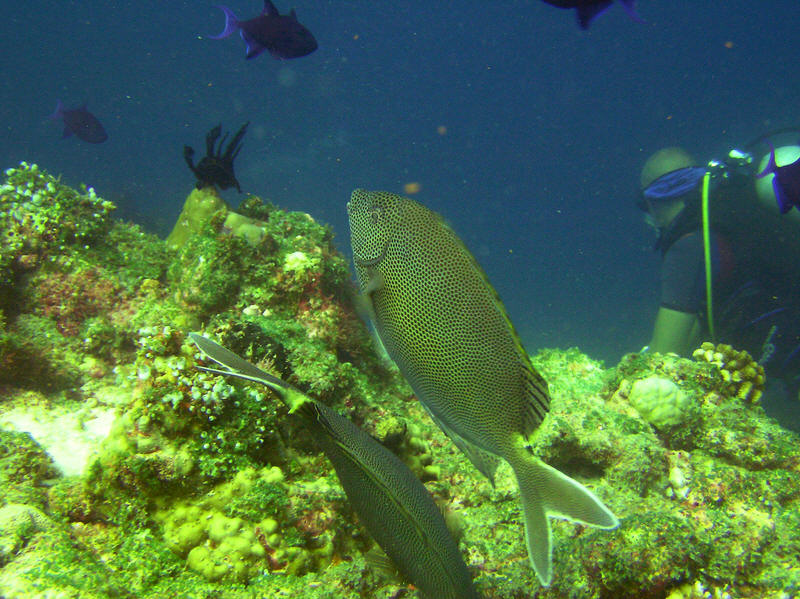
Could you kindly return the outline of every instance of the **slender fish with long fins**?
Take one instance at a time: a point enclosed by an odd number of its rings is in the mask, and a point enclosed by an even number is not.
[[[530,562],[542,584],[549,584],[552,574],[552,541],[548,517],[563,518],[602,528],[616,528],[618,520],[593,493],[576,481],[535,458],[528,444],[529,435],[541,424],[550,406],[547,384],[532,365],[497,294],[473,256],[440,216],[413,200],[389,193],[355,190],[348,205],[352,247],[357,277],[381,341],[431,416],[482,473],[492,481],[500,457],[508,462],[514,471],[520,490],[525,526],[525,536]]]
[[[217,374],[240,377],[266,385],[295,413],[301,417],[332,464],[349,500],[363,525],[404,576],[418,588],[424,599],[480,599],[456,543],[447,528],[442,514],[428,491],[400,459],[349,420],[323,404],[307,396],[283,381],[261,370],[229,350],[203,336],[193,333],[189,336],[203,353],[229,370],[202,368]]]

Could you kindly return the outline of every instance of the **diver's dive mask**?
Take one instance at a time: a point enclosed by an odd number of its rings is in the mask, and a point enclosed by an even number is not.
[[[698,187],[708,169],[704,167],[683,167],[660,176],[642,190],[641,196],[636,202],[638,207],[644,211],[649,211],[649,205],[670,200],[677,199]]]
[[[732,149],[724,162],[717,160],[712,160],[704,167],[696,166],[684,167],[665,173],[653,181],[641,191],[641,195],[636,204],[642,211],[649,211],[649,206],[661,202],[680,198],[692,191],[699,188],[706,172],[710,173],[710,179],[712,186],[723,180],[733,177],[751,174],[752,155],[737,149]]]

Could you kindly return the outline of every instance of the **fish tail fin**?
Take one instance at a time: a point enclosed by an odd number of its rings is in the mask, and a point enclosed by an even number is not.
[[[519,485],[525,528],[525,538],[530,562],[542,585],[548,586],[552,577],[552,536],[548,518],[553,517],[566,519],[584,524],[607,529],[615,528],[619,523],[613,513],[589,490],[578,482],[532,456],[526,449],[512,466]]]
[[[215,40],[227,38],[239,28],[240,24],[232,10],[228,7],[223,5],[217,5],[217,8],[223,11],[226,20],[224,30],[219,34],[215,36],[207,36],[211,39],[215,39]]]

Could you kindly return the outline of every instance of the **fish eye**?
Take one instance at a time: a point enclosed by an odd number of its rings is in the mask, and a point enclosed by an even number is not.
[[[382,206],[377,204],[373,204],[369,209],[368,214],[370,221],[373,225],[377,225],[380,221],[382,216],[383,210]]]

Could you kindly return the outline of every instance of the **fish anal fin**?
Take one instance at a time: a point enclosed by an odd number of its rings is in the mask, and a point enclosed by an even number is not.
[[[500,462],[499,457],[471,443],[456,432],[440,419],[429,409],[425,406],[429,414],[434,421],[466,456],[470,461],[489,481],[494,488],[495,483],[495,474]]]
[[[644,23],[645,21],[639,15],[636,10],[635,4],[635,0],[619,0],[625,11],[631,19],[638,23]]]
[[[249,34],[242,29],[240,32],[240,36],[246,44],[246,59],[251,59],[263,53],[267,49],[262,45]]]
[[[579,26],[583,29],[588,29],[592,21],[599,15],[608,9],[613,4],[612,0],[606,0],[587,5],[583,5],[576,8]]]

